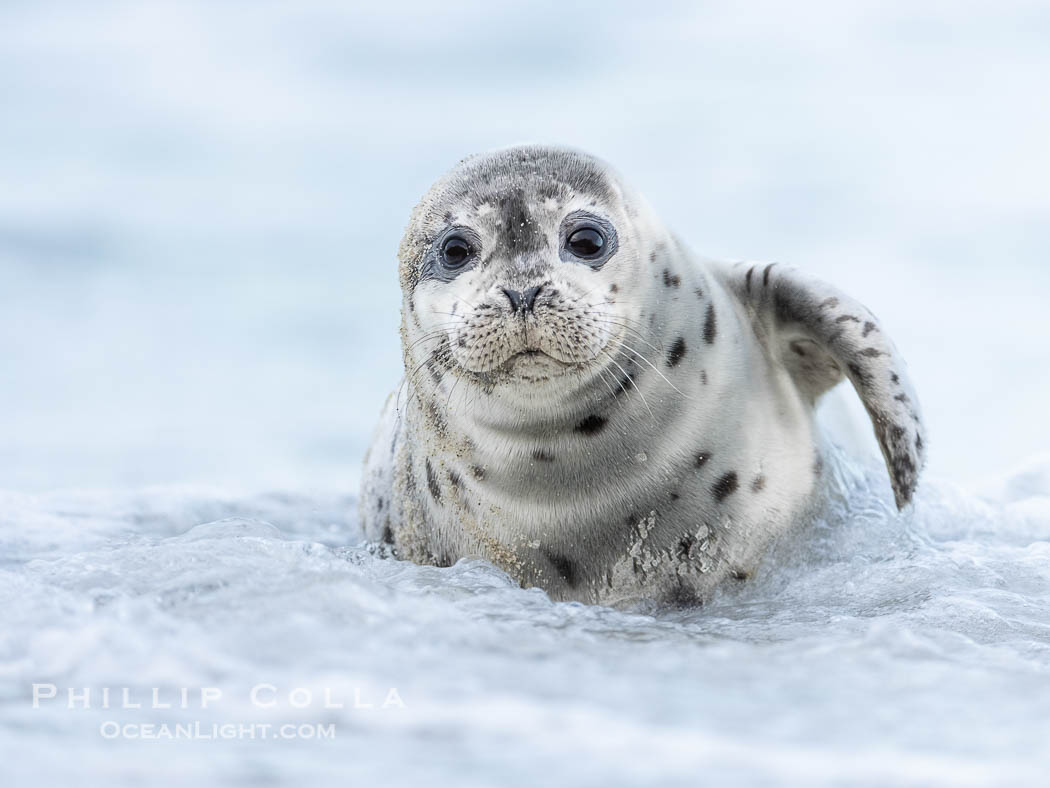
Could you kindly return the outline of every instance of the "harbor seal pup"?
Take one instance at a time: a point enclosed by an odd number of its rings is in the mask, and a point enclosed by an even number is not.
[[[771,543],[818,507],[823,458],[813,417],[817,398],[846,377],[871,416],[898,507],[911,501],[924,462],[925,437],[919,404],[903,362],[876,317],[861,304],[830,286],[780,264],[722,263],[692,255],[607,164],[574,150],[529,145],[467,158],[434,185],[414,210],[399,251],[405,381],[388,400],[366,462],[360,511],[367,537],[391,544],[397,557],[445,567],[466,556],[488,559],[525,586],[539,586],[554,599],[613,604],[645,599],[678,603],[700,602],[727,578],[746,578]]]

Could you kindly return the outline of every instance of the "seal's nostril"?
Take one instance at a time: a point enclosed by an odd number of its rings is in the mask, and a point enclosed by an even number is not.
[[[504,287],[503,292],[507,297],[510,302],[512,311],[517,312],[521,306],[521,294],[518,292]]]
[[[523,294],[523,307],[524,311],[533,311],[534,305],[537,297],[543,286],[539,285],[525,290]]]
[[[523,292],[524,293],[503,287],[502,291],[508,299],[510,303],[512,312],[522,311],[523,313],[533,311],[534,305],[537,297],[544,285],[540,285],[529,288]]]

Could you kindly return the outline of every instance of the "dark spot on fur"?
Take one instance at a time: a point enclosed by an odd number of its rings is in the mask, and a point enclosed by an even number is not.
[[[654,250],[650,252],[649,258],[651,263],[655,263],[657,258],[657,252]]]
[[[849,371],[856,379],[858,383],[863,386],[869,385],[870,379],[868,374],[855,363],[852,362],[847,365]]]
[[[555,457],[551,452],[541,449],[537,449],[532,452],[532,458],[537,461],[550,463],[554,461]]]
[[[485,469],[480,466],[475,464],[470,466],[471,473],[476,480],[483,480],[485,477]]]
[[[785,324],[793,322],[805,322],[796,316],[796,311],[790,300],[778,289],[774,288],[772,297],[774,314],[776,320],[778,324]]]
[[[757,493],[763,490],[766,484],[766,477],[762,474],[758,474],[754,479],[751,485],[751,488],[753,492]]]
[[[924,444],[921,435],[916,435],[915,446],[917,452],[922,452]]]
[[[598,433],[606,426],[607,419],[598,415],[590,415],[575,426],[575,431],[582,434],[591,435]]]
[[[610,286],[609,290],[612,294],[618,292],[618,286],[616,283],[612,283]]]
[[[680,496],[681,495],[677,492],[671,492],[669,495],[671,502],[679,500]]]
[[[893,425],[890,429],[890,435],[893,442],[900,442],[903,438],[905,436],[906,432],[904,428],[898,425]]]
[[[377,508],[378,510],[382,510],[384,508],[385,502],[384,498],[381,496],[377,498]]]
[[[910,401],[908,396],[904,393],[900,393],[893,398],[902,403],[907,403]]]
[[[773,263],[767,266],[764,271],[763,276],[763,287],[767,287],[769,282],[770,270],[777,264]]]
[[[466,341],[465,335],[461,335],[459,339],[458,340],[458,346],[461,347],[466,347],[467,342]]]
[[[454,565],[454,562],[448,554],[444,553],[439,556],[435,556],[433,559],[433,565],[439,568],[448,568]]]
[[[899,384],[899,376],[897,373],[893,373],[892,375],[891,373],[891,381],[895,384]]]
[[[538,196],[544,200],[548,199],[552,200],[556,203],[558,208],[561,208],[563,201],[569,197],[570,190],[564,183],[547,181],[537,184],[537,190]]]
[[[678,559],[685,560],[690,558],[694,547],[697,541],[695,536],[691,534],[685,534],[679,541],[675,549],[675,554]]]
[[[435,363],[432,360],[427,362],[426,367],[435,383],[440,383],[442,379],[442,374]]]
[[[564,555],[544,550],[544,555],[553,567],[567,584],[571,587],[575,587],[578,582],[578,566],[573,560]]]
[[[703,466],[708,462],[711,457],[711,452],[701,451],[696,455],[695,462],[695,466],[699,468]]]
[[[441,492],[439,484],[430,461],[428,457],[425,462],[425,471],[429,490],[436,503],[441,503]]]
[[[454,488],[459,489],[461,486],[461,478],[459,474],[454,470],[449,470],[448,474],[450,482]]]
[[[883,352],[876,348],[870,347],[864,349],[860,351],[860,355],[868,357],[877,357],[883,355]]]
[[[394,545],[394,536],[392,530],[389,525],[384,527],[381,539],[383,543],[390,545]]]
[[[813,472],[815,476],[819,476],[823,473],[824,463],[823,457],[818,454],[815,458],[813,464]]]
[[[895,497],[897,498],[898,505],[902,507],[911,501],[915,487],[917,472],[916,465],[907,451],[893,454],[892,463],[892,471],[894,482]]]
[[[747,580],[750,576],[749,572],[743,569],[739,568],[733,568],[730,573],[732,578],[737,581],[743,581]]]
[[[444,434],[447,430],[447,426],[441,410],[434,401],[427,399],[424,404],[428,417],[436,432]]]
[[[707,385],[708,383],[708,377],[706,371],[707,370],[701,370],[701,381],[703,385]]]
[[[546,247],[548,242],[546,235],[541,229],[539,223],[533,220],[528,208],[530,200],[522,191],[515,191],[499,198],[500,231],[497,235],[497,250],[502,256],[513,258],[521,255],[540,251]]]
[[[827,299],[820,304],[820,308],[834,308],[839,304],[839,300],[833,297]]]
[[[751,281],[754,269],[753,265],[748,271],[746,275],[745,279],[746,289],[749,293],[751,289]]]
[[[669,269],[665,268],[663,271],[663,282],[666,287],[670,287],[679,288],[681,281],[680,276],[671,273]]]
[[[841,315],[834,321],[837,323],[841,323],[849,321],[860,323],[860,319],[855,316],[851,315]]]
[[[700,288],[696,288],[694,292],[698,299],[702,300],[704,297],[704,291]]]
[[[679,580],[679,584],[669,590],[664,597],[664,603],[670,606],[678,608],[684,608],[702,606],[702,601],[693,588],[689,587],[683,582]]]
[[[713,304],[708,304],[703,330],[703,335],[704,341],[708,344],[713,344],[717,335],[717,327],[715,309]]]
[[[679,337],[668,351],[667,358],[667,363],[669,367],[675,367],[682,359],[686,355],[687,349],[685,341],[683,337]]]
[[[865,322],[862,334],[862,336],[866,338],[871,332],[877,330],[877,327],[875,323],[869,321]]]
[[[731,471],[725,474],[716,481],[712,488],[712,493],[718,503],[722,501],[737,490],[739,486],[738,477],[736,472]]]

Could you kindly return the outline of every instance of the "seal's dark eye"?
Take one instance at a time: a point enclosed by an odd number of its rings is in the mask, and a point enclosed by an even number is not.
[[[581,258],[593,258],[600,255],[605,245],[605,238],[599,230],[591,227],[584,227],[573,232],[567,239],[567,246],[574,255]]]
[[[459,236],[453,236],[445,240],[442,249],[442,255],[446,266],[450,268],[458,268],[465,264],[473,254],[473,250],[469,243],[463,238]]]

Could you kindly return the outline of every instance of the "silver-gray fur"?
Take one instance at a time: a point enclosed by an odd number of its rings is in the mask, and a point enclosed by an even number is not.
[[[770,544],[814,510],[823,462],[814,422],[814,401],[846,375],[872,418],[899,507],[911,501],[925,457],[922,417],[905,366],[877,319],[863,306],[835,289],[781,265],[726,264],[693,256],[608,166],[587,154],[531,145],[468,158],[433,186],[414,211],[399,252],[403,301],[401,329],[406,378],[386,405],[366,465],[360,509],[368,538],[389,542],[401,558],[445,566],[470,555],[494,562],[524,585],[544,588],[553,598],[610,604],[646,598],[678,603],[699,602],[725,579],[747,577]],[[607,243],[597,264],[566,253],[566,238],[581,222],[601,229]],[[469,244],[474,256],[457,271],[442,263],[441,244],[453,235]]]

